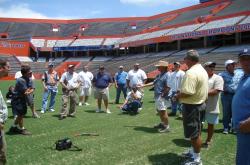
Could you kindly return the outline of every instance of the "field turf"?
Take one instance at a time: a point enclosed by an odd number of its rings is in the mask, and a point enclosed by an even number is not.
[[[59,91],[56,100],[55,112],[48,112],[44,114],[40,114],[40,110],[42,99],[42,86],[40,81],[36,81],[35,105],[41,119],[33,119],[29,108],[28,113],[24,120],[25,128],[32,132],[32,136],[14,135],[6,135],[8,150],[8,164],[11,165],[133,165],[143,165],[147,164],[162,165],[179,165],[183,160],[179,155],[190,146],[190,142],[183,139],[183,130],[182,121],[170,116],[170,127],[171,131],[168,133],[159,133],[151,127],[159,122],[159,116],[156,116],[154,108],[153,93],[146,88],[145,93],[143,109],[140,114],[133,116],[121,113],[117,107],[118,105],[110,103],[110,107],[112,114],[99,113],[95,113],[96,104],[92,95],[89,101],[90,106],[77,107],[77,111],[76,118],[67,118],[61,121],[57,119],[61,106],[61,91]],[[216,128],[212,146],[208,149],[202,149],[202,159],[204,165],[231,165],[235,164],[236,137],[232,134],[225,135],[221,133],[222,124],[220,123]],[[55,140],[61,139],[66,137],[70,137],[74,144],[83,150],[81,151],[55,151]],[[4,96],[6,94],[8,86],[14,85],[14,81],[0,81],[0,87]],[[9,118],[5,126],[5,132],[7,132],[13,122],[13,116],[9,107]],[[80,136],[76,137],[73,135],[84,132],[91,132],[98,133],[100,136]],[[113,86],[110,93],[110,102],[114,101],[115,93]],[[206,125],[202,133],[202,139],[205,140],[206,134]]]

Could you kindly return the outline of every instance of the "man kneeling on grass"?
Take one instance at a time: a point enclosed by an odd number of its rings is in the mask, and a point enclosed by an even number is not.
[[[17,116],[14,121],[14,125],[10,128],[9,133],[14,133],[26,135],[31,135],[31,133],[27,131],[24,127],[23,120],[24,115],[27,113],[27,100],[28,102],[27,96],[33,92],[33,88],[29,88],[28,85],[30,82],[28,81],[32,80],[29,78],[32,76],[32,72],[30,66],[24,66],[21,70],[22,76],[16,80],[15,90],[14,91],[14,95],[11,102],[13,110],[14,111],[16,112]]]
[[[142,103],[141,102],[142,94],[138,89],[136,86],[133,86],[131,91],[129,92],[128,93],[125,101],[121,107],[119,108],[123,111],[122,112],[132,113],[130,114],[136,114],[138,113],[138,109],[141,108]]]

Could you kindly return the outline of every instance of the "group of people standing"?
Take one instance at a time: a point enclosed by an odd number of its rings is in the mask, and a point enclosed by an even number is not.
[[[185,72],[180,69],[181,64],[174,61],[172,73],[168,69],[170,64],[166,61],[160,61],[155,65],[159,72],[154,81],[150,83],[146,83],[147,79],[146,73],[140,68],[140,64],[135,63],[133,68],[128,73],[123,70],[123,66],[119,66],[119,71],[114,75],[114,82],[116,90],[116,96],[115,103],[119,104],[120,95],[122,91],[125,101],[120,107],[123,112],[130,112],[137,113],[142,109],[144,92],[143,88],[149,86],[154,86],[154,93],[155,107],[160,119],[160,123],[154,126],[160,133],[169,132],[170,128],[169,120],[169,116],[175,116],[179,109],[182,115],[184,132],[185,138],[189,138],[191,142],[191,148],[182,154],[186,159],[184,165],[202,165],[200,153],[202,145],[209,147],[212,143],[212,138],[214,130],[214,125],[219,123],[219,99],[221,93],[221,102],[222,100],[224,134],[228,134],[230,130],[236,132],[237,136],[237,148],[236,165],[250,165],[250,98],[250,51],[246,49],[238,55],[242,70],[235,69],[236,62],[228,59],[225,63],[226,71],[219,74],[215,74],[216,62],[209,61],[202,65],[200,63],[200,58],[197,50],[189,50],[184,58],[184,62],[189,69]],[[76,106],[89,105],[88,99],[91,94],[91,88],[94,87],[94,96],[97,102],[97,113],[102,112],[102,100],[104,103],[104,112],[110,115],[109,102],[109,89],[113,81],[111,75],[105,71],[105,66],[99,66],[98,73],[94,75],[89,71],[87,66],[83,66],[83,71],[76,73],[74,65],[69,65],[66,72],[60,78],[54,68],[54,64],[50,63],[46,72],[42,75],[42,82],[44,90],[42,103],[41,114],[47,111],[47,101],[50,94],[50,102],[48,111],[54,111],[55,99],[58,89],[59,82],[62,87],[62,106],[59,118],[61,120],[67,117],[75,117],[76,113]],[[27,105],[30,106],[34,117],[38,116],[34,109],[34,96],[33,94],[35,89],[32,78],[32,72],[30,66],[26,65],[22,65],[21,72],[21,77],[17,78],[11,103],[15,117],[9,132],[30,135],[31,133],[24,128],[24,123],[23,118],[27,111]],[[7,118],[7,107],[0,92],[0,100],[1,104],[0,113],[0,127],[1,131],[0,156],[0,161],[4,163],[6,162],[3,126]],[[0,76],[2,77],[7,75],[9,68],[9,63],[0,59]],[[207,137],[204,143],[202,143],[201,136],[202,122],[206,120],[208,124]],[[167,100],[171,101],[171,112],[167,114]],[[79,103],[78,100],[77,89],[80,89]]]

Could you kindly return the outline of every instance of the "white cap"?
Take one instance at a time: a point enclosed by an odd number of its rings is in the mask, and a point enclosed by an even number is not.
[[[225,63],[225,67],[228,67],[226,66],[230,64],[237,63],[235,61],[231,60],[227,60]]]

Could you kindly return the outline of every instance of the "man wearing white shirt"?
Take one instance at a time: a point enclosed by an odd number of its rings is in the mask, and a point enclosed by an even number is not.
[[[80,91],[79,102],[79,106],[85,105],[89,105],[88,101],[87,103],[88,97],[89,97],[91,93],[91,89],[93,77],[93,74],[92,73],[88,71],[88,66],[84,66],[83,69],[83,71],[79,72],[78,76],[78,80],[80,83]],[[83,101],[84,99],[84,103]]]
[[[171,75],[171,80],[169,81],[171,81],[170,85],[171,91],[171,107],[172,112],[168,114],[170,115],[168,116],[175,116],[177,112],[178,109],[181,113],[181,106],[178,100],[175,99],[175,97],[172,97],[173,96],[179,91],[180,91],[180,88],[182,80],[185,74],[185,72],[181,70],[180,69],[180,63],[178,62],[174,62],[174,66],[173,71]]]
[[[6,152],[7,146],[5,138],[4,129],[4,125],[6,121],[8,118],[8,109],[1,92],[1,89],[0,92],[0,125],[0,132],[1,136],[0,141],[0,164],[6,165]],[[10,71],[10,67],[9,63],[5,60],[0,59],[0,78],[8,76],[8,72]]]
[[[75,117],[76,110],[77,96],[77,90],[79,86],[78,78],[78,74],[75,72],[74,71],[75,66],[73,65],[69,65],[68,67],[68,71],[64,73],[63,74],[60,80],[60,82],[62,86],[62,90],[63,94],[62,99],[62,107],[60,115],[59,120],[61,120],[67,117],[67,116],[71,117]],[[67,107],[70,99],[70,106],[69,111]]]
[[[147,80],[147,76],[145,72],[139,68],[140,63],[139,65],[139,63],[135,63],[134,65],[134,69],[130,70],[128,73],[127,78],[126,76],[127,83],[127,87],[131,90],[133,86],[143,86],[141,85],[145,84],[146,80]]]

